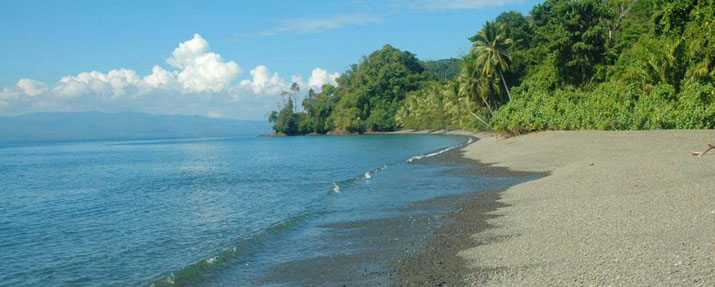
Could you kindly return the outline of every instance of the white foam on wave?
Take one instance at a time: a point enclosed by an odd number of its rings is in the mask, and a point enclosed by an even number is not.
[[[371,175],[370,172],[366,172],[364,175],[364,178],[367,180],[371,179]]]
[[[340,186],[338,184],[334,183],[333,184],[332,191],[336,193],[340,193]]]
[[[412,162],[416,160],[420,160],[426,158],[438,155],[453,149],[467,145],[473,142],[473,139],[470,137],[466,143],[464,143],[453,146],[431,153],[424,155],[420,155],[414,156],[408,159],[407,162]]]

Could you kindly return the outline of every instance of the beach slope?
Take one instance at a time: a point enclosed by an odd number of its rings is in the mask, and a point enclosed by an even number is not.
[[[702,151],[710,143],[715,143],[715,130],[668,131],[608,131],[545,132],[504,139],[482,134],[480,140],[464,148],[464,156],[488,164],[506,167],[516,171],[549,172],[548,176],[514,186],[503,192],[501,201],[507,205],[491,213],[496,216],[488,222],[496,227],[474,235],[475,247],[459,252],[474,272],[467,278],[475,285],[514,286],[548,286],[561,285],[596,286],[618,285],[631,286],[652,285],[715,286],[715,153],[699,158],[689,155],[688,151]]]

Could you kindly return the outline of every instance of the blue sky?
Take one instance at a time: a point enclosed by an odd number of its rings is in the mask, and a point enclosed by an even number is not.
[[[503,11],[514,10],[526,13],[540,1],[520,0],[467,0],[303,1],[30,1],[3,0],[0,4],[0,29],[6,38],[0,48],[0,115],[13,115],[38,111],[83,110],[117,111],[132,110],[156,113],[174,113],[245,119],[260,119],[279,102],[279,91],[292,81],[298,81],[305,90],[334,82],[334,78],[363,56],[387,44],[415,53],[421,60],[457,57],[467,52],[471,44],[467,38]]]

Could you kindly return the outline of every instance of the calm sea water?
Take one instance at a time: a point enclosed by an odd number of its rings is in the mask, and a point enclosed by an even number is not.
[[[253,136],[235,138],[116,142],[74,142],[0,146],[0,286],[53,286],[256,285],[272,267],[295,260],[322,255],[338,244],[325,236],[327,224],[393,216],[399,207],[411,202],[511,183],[505,179],[468,176],[447,172],[458,167],[435,164],[414,164],[406,161],[413,156],[427,154],[466,142],[468,138],[457,136],[406,135],[372,135],[368,136],[261,138]]]

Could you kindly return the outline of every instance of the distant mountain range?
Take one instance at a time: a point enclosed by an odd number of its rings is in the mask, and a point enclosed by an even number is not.
[[[174,138],[220,137],[243,135],[256,135],[271,132],[271,125],[265,121],[252,121],[221,119],[217,119],[198,116],[174,115],[156,115],[134,112],[111,113],[97,112],[51,112],[47,113],[35,113],[11,117],[0,117],[0,142],[35,141],[95,140],[165,139]]]

